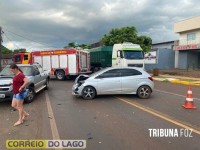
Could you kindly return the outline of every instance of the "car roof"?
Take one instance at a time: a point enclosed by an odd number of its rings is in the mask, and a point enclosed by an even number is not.
[[[116,66],[118,67],[110,67],[104,68],[93,74],[97,75],[97,74],[105,72],[110,70],[117,69],[134,69],[143,73],[144,74],[148,74],[143,68],[135,67],[120,67]]]
[[[122,67],[116,66],[118,67],[110,67],[106,68],[107,70],[114,69],[133,69],[141,71],[146,71],[142,68],[138,67]]]
[[[29,64],[16,64],[19,66],[34,66],[32,65],[40,66],[40,64],[36,62]]]
[[[17,66],[33,66],[30,64],[17,64]]]

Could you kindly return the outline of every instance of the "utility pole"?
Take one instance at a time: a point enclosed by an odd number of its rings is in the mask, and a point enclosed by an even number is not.
[[[0,72],[2,69],[2,28],[0,26]]]

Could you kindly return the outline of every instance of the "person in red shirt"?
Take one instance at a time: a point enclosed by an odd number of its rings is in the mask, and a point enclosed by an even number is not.
[[[29,115],[24,109],[23,106],[24,99],[26,95],[26,88],[25,90],[26,85],[30,82],[29,81],[25,76],[18,66],[15,64],[11,64],[10,66],[10,70],[13,74],[14,72],[13,84],[12,82],[13,86],[13,94],[12,107],[13,107],[19,111],[19,120],[13,125],[16,126],[22,124],[24,119],[25,119],[25,117]]]

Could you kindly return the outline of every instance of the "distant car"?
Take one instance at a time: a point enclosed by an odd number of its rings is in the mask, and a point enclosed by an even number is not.
[[[85,99],[92,99],[97,95],[118,94],[137,94],[140,98],[144,98],[145,99],[149,98],[151,94],[153,91],[154,86],[153,79],[148,73],[141,68],[135,67],[108,67],[110,68],[103,69],[89,76],[87,75],[81,75],[77,77],[74,84],[72,88],[72,94],[77,96],[81,96]]]
[[[50,77],[49,78],[49,73],[45,71],[43,71],[42,67],[38,64],[19,64],[18,66],[23,72],[25,76],[29,79],[29,83],[26,87],[27,91],[27,95],[25,99],[25,102],[29,103],[33,101],[34,99],[35,94],[42,90],[43,89],[47,89]],[[3,101],[12,100],[13,95],[12,90],[13,88],[11,84],[10,84],[12,81],[14,75],[10,72],[9,67],[9,65],[8,64],[0,73],[0,102]]]

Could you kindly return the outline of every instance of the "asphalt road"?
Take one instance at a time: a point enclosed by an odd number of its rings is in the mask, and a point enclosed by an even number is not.
[[[47,91],[42,91],[35,97],[35,101],[30,104],[25,104],[25,108],[30,114],[23,125],[16,127],[11,126],[17,119],[18,114],[10,106],[10,102],[0,103],[0,134],[0,148],[1,150],[5,149],[5,141],[8,139],[44,139],[49,140],[53,139],[70,140],[78,139],[87,140],[87,150],[139,150],[157,149],[168,150],[176,149],[189,150],[200,150],[200,121],[199,117],[200,111],[200,99],[199,87],[193,87],[193,92],[194,102],[197,109],[193,110],[187,110],[180,106],[184,104],[188,86],[167,83],[169,82],[155,82],[155,90],[150,99],[139,99],[137,96],[131,95],[99,96],[94,100],[84,100],[81,98],[73,97],[71,93],[71,89],[73,82],[72,80],[60,81],[52,80]],[[180,135],[177,137],[153,137],[153,133],[149,131],[154,128],[157,132],[160,129],[177,130]],[[184,130],[185,128],[189,128],[193,129],[191,135],[187,134],[190,130]],[[180,133],[185,133],[181,137]]]

